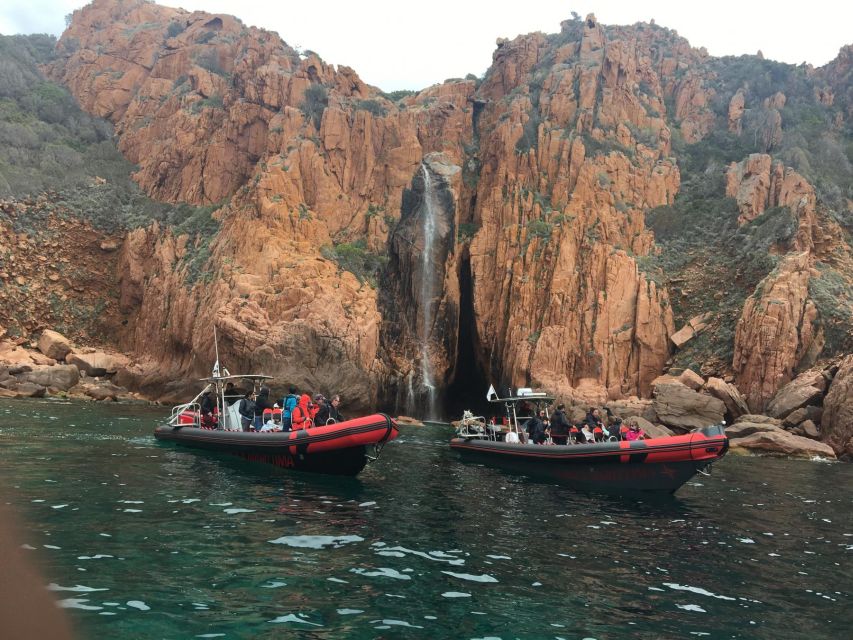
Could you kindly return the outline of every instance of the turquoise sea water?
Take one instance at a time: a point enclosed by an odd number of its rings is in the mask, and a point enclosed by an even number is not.
[[[446,427],[409,427],[356,480],[299,474],[157,443],[150,432],[167,411],[148,407],[4,400],[0,404],[0,483],[25,524],[26,549],[43,560],[45,580],[76,626],[80,638],[627,638],[849,638],[853,617],[853,465],[729,457],[716,465],[711,478],[698,477],[673,498],[636,500],[587,495],[482,466],[465,464],[445,445],[451,433]]]

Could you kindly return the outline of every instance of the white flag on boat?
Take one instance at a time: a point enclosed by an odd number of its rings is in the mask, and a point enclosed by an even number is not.
[[[212,377],[219,377],[220,375],[220,365],[218,359],[217,359],[215,363],[213,368]]]
[[[497,394],[495,389],[493,385],[491,383],[490,386],[488,390],[486,395],[487,401],[491,401],[493,398],[497,400]]]

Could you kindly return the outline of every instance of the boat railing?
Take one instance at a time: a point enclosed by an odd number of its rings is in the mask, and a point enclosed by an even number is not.
[[[200,399],[205,392],[211,390],[211,385],[208,385],[197,394],[192,400],[186,403],[174,406],[171,411],[171,414],[168,423],[171,426],[187,426],[200,427],[201,412],[200,407]],[[187,419],[187,415],[192,417],[192,423],[182,422]]]

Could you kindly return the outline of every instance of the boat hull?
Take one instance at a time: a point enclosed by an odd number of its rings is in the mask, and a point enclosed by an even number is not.
[[[581,490],[611,493],[656,492],[673,493],[698,472],[723,456],[728,448],[728,441],[721,426],[714,426],[686,435],[646,440],[614,442],[580,445],[557,445],[551,446],[508,443],[474,439],[454,438],[450,445],[465,457],[513,471],[557,481]]]
[[[179,445],[234,455],[253,462],[259,462],[293,470],[336,475],[355,476],[362,470],[369,460],[368,451],[375,445],[382,445],[398,436],[398,428],[395,422],[385,414],[376,414],[335,424],[288,432],[240,432],[204,429],[188,426],[161,425],[155,429],[155,439],[172,442]]]

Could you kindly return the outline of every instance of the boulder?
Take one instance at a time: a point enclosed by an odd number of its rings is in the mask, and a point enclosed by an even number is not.
[[[127,390],[109,382],[82,382],[70,390],[69,394],[80,397],[83,396],[100,401],[107,400],[114,401],[127,396]]]
[[[0,341],[0,361],[10,366],[25,366],[33,364],[32,358],[30,356],[30,352],[11,341]]]
[[[735,420],[735,424],[743,422],[762,424],[771,424],[777,426],[781,426],[781,421],[772,417],[760,414],[745,414],[740,416]]]
[[[70,341],[63,335],[55,331],[47,329],[43,331],[38,341],[38,349],[44,355],[57,361],[63,361],[68,353],[72,352],[72,346]]]
[[[654,392],[653,407],[660,423],[677,430],[686,431],[718,423],[723,420],[725,412],[725,404],[718,399],[708,395],[700,394],[680,383],[665,383],[656,385]]]
[[[695,391],[699,391],[704,386],[705,382],[701,376],[689,369],[685,369],[679,376],[678,379],[681,383]]]
[[[798,426],[804,432],[805,436],[813,439],[817,439],[821,436],[814,422],[810,420],[805,420]]]
[[[853,456],[853,355],[848,355],[843,359],[824,399],[821,423],[822,439],[831,446],[838,455]]]
[[[578,405],[570,405],[566,410],[568,419],[571,423],[576,424],[582,422],[585,418],[588,409]]]
[[[632,396],[626,399],[611,401],[607,403],[606,407],[610,409],[615,416],[625,419],[629,416],[644,416],[646,412],[651,406],[651,400],[645,399],[640,399],[635,396]]]
[[[401,415],[396,417],[396,422],[399,424],[409,426],[424,426],[423,422],[415,418],[408,416]]]
[[[722,379],[714,377],[710,377],[705,384],[705,389],[709,394],[723,402],[726,408],[726,417],[728,421],[733,421],[743,414],[748,414],[749,410],[744,398],[738,389],[732,384],[727,383]]]
[[[32,371],[26,372],[19,375],[20,380],[34,383],[46,387],[52,387],[64,391],[66,391],[77,384],[80,379],[79,371],[76,366],[70,365],[56,365],[54,366],[44,366],[32,368]]]
[[[29,372],[33,370],[32,366],[28,364],[24,365],[14,365],[8,368],[8,373],[14,376]]]
[[[677,348],[681,348],[685,344],[698,335],[707,327],[707,323],[713,314],[709,312],[704,314],[691,318],[686,325],[670,336],[670,339]]]
[[[31,351],[29,355],[31,359],[34,364],[44,366],[49,366],[54,365],[58,362],[56,360],[36,351]]]
[[[730,441],[731,451],[744,450],[759,454],[806,458],[821,457],[835,459],[833,448],[826,444],[780,430],[757,432],[745,437],[735,439]]]
[[[766,411],[769,415],[782,419],[795,410],[818,401],[826,388],[826,380],[820,371],[810,371],[802,374],[784,386],[777,392],[768,405]]]
[[[731,439],[743,438],[759,432],[784,432],[784,430],[778,426],[766,423],[739,422],[735,424],[727,426],[725,430],[726,435]]]
[[[808,411],[806,407],[802,407],[792,412],[782,420],[782,426],[788,429],[792,429],[804,421],[808,419]]]
[[[822,406],[806,406],[807,415],[807,419],[813,421],[816,425],[820,426],[822,420],[824,409]]]
[[[651,385],[652,391],[659,385],[663,384],[678,383],[682,383],[677,376],[667,374],[663,374],[659,376],[652,380]]]
[[[44,397],[46,393],[46,387],[30,382],[23,382],[18,384],[16,388],[14,389],[18,397]]]
[[[94,377],[98,377],[114,373],[128,364],[128,359],[124,356],[95,351],[91,353],[79,353],[75,352],[66,356],[66,362],[75,366],[88,376]]]

